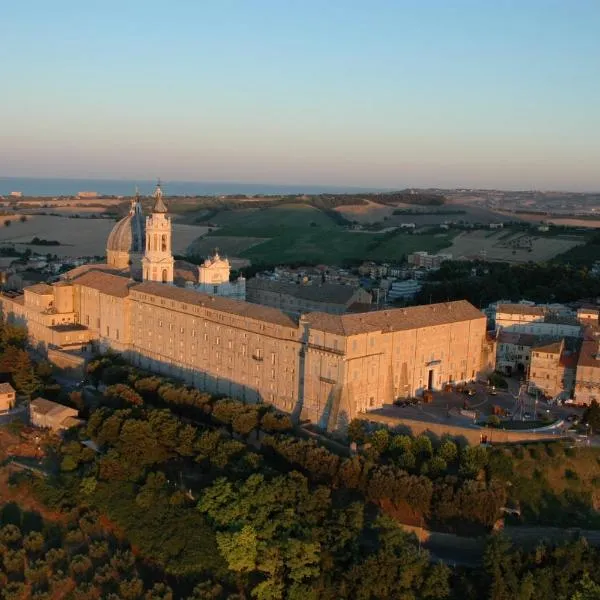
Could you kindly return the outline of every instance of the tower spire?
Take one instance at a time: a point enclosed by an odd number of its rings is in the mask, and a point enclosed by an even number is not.
[[[156,187],[153,195],[155,199],[154,206],[152,212],[155,213],[167,213],[168,211],[167,207],[163,199],[163,195],[160,178],[158,178]]]

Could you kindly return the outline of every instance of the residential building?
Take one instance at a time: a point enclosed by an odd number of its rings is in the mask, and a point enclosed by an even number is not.
[[[15,406],[16,398],[16,393],[14,388],[8,383],[0,383],[0,413],[6,412],[11,409]]]
[[[529,376],[529,392],[538,392],[549,398],[556,399],[567,399],[573,396],[577,363],[577,352],[566,350],[564,339],[550,344],[536,346],[532,349]]]
[[[452,260],[452,253],[442,253],[430,255],[428,252],[423,251],[419,251],[408,255],[407,260],[409,264],[417,268],[434,269],[439,268],[443,261]]]
[[[574,337],[582,337],[582,327],[575,317],[563,312],[561,313],[547,306],[539,306],[528,304],[497,304],[493,313],[493,318],[496,330],[514,333],[526,333],[539,336]]]
[[[82,422],[78,417],[78,412],[77,410],[49,400],[39,397],[30,403],[30,419],[33,426],[49,429],[57,433],[79,424]]]
[[[414,298],[422,289],[422,283],[415,279],[409,279],[405,280],[392,282],[387,295],[389,301],[404,300],[409,300]]]
[[[598,339],[586,339],[582,344],[577,364],[574,394],[574,398],[577,403],[589,405],[594,400],[600,402],[600,351]]]

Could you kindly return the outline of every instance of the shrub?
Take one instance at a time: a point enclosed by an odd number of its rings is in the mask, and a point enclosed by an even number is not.
[[[512,447],[512,452],[514,457],[518,459],[523,459],[525,454],[525,452],[523,446],[519,445]]]
[[[574,470],[570,469],[566,468],[568,469],[565,469],[565,479],[572,481],[579,481],[579,476]]]
[[[508,383],[504,377],[498,372],[494,372],[490,374],[488,379],[489,385],[494,386],[498,388],[507,389],[508,387]]]

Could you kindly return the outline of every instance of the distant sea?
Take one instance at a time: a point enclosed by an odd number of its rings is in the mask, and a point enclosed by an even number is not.
[[[149,195],[154,189],[157,181],[92,179],[42,178],[26,178],[0,177],[0,195],[6,195],[12,192],[21,192],[25,196],[71,196],[83,191],[91,191],[103,195],[128,196],[133,194],[137,185],[141,195]],[[359,192],[378,191],[374,189],[345,186],[306,185],[302,184],[295,185],[225,182],[193,182],[164,180],[162,184],[165,194],[169,196],[217,195],[242,194],[252,195],[261,194],[276,195],[280,194],[353,193]]]

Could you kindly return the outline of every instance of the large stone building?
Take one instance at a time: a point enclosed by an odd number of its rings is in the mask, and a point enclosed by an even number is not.
[[[177,285],[177,267],[170,252],[171,230],[162,195],[158,193],[153,215],[145,220],[145,252],[141,262],[142,283],[135,280],[134,250],[138,247],[131,243],[131,271],[111,269],[111,265],[90,265],[58,283],[25,289],[23,295],[0,296],[3,313],[9,318],[28,325],[31,342],[41,350],[74,354],[91,345],[100,351],[111,349],[121,352],[135,364],[158,373],[179,378],[210,392],[272,403],[280,409],[332,429],[343,425],[360,411],[381,407],[399,397],[413,396],[428,388],[439,389],[447,382],[470,381],[494,368],[494,352],[486,337],[486,316],[466,301],[354,314],[336,315],[313,311],[294,317],[284,310],[207,294]],[[110,251],[122,252],[116,244]],[[137,218],[136,208],[128,217]]]
[[[299,314],[312,311],[320,311],[335,314],[342,314],[348,311],[354,305],[369,305],[372,301],[371,294],[361,287],[330,283],[318,283],[314,282],[302,283],[281,282],[262,278],[249,279],[246,285],[246,299],[250,302],[273,307],[292,314]]]

